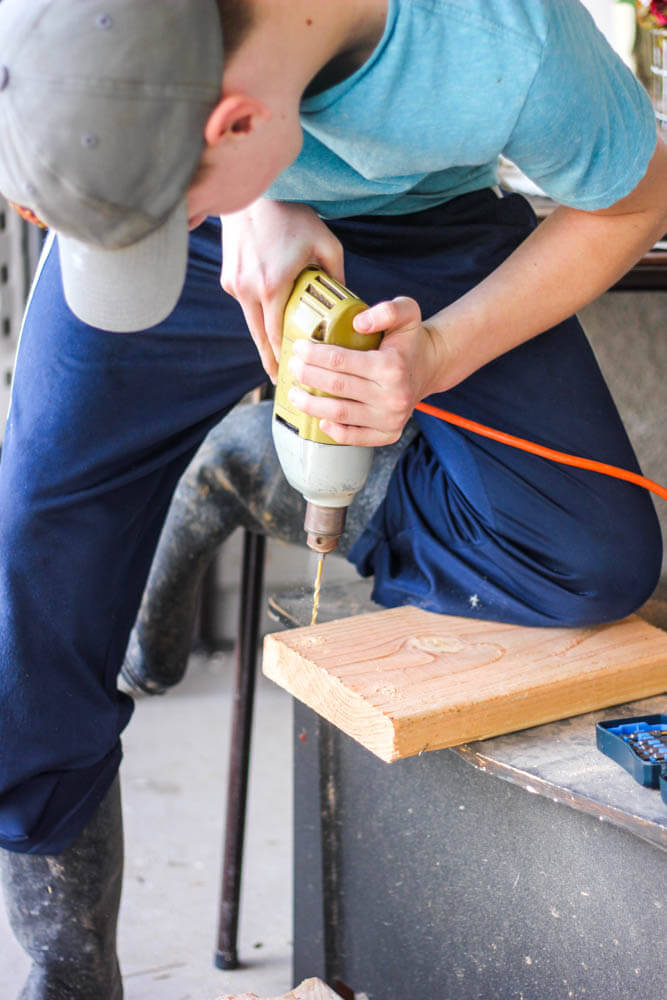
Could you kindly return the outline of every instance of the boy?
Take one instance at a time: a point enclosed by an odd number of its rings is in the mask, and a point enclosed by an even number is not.
[[[552,465],[467,436],[421,414],[408,426],[415,403],[425,397],[473,419],[564,449],[636,469],[634,456],[573,311],[608,288],[666,227],[667,160],[645,93],[605,44],[577,0],[460,0],[248,1],[132,0],[3,0],[0,9],[0,192],[45,220],[59,235],[46,248],[22,333],[0,483],[2,590],[0,837],[6,896],[15,932],[35,962],[23,998],[119,998],[123,991],[113,942],[120,880],[119,737],[132,705],[116,688],[117,675],[174,486],[201,441],[246,391],[276,370],[283,306],[297,272],[316,261],[374,305],[355,321],[360,332],[387,331],[380,350],[362,355],[306,344],[293,366],[300,383],[332,392],[336,399],[297,393],[296,400],[337,441],[379,446],[379,470],[352,516],[345,549],[363,574],[374,573],[377,601],[533,624],[582,624],[618,618],[636,608],[654,588],[660,564],[660,536],[649,499],[633,487]],[[524,200],[495,193],[495,163],[503,151],[561,205],[538,229]],[[225,531],[263,513],[244,488],[252,457],[230,435],[226,443]],[[275,470],[263,443],[262,496],[272,494]],[[210,216],[224,215],[221,294],[218,226]],[[51,894],[53,854],[62,877]],[[301,518],[295,503],[286,532]]]

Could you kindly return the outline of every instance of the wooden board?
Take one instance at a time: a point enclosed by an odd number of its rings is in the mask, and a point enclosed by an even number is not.
[[[483,739],[664,692],[667,687],[667,634],[635,616],[610,625],[587,628],[531,628],[435,614],[406,606],[352,617],[266,636],[262,670],[270,678],[386,762],[427,751]]]
[[[293,990],[279,998],[260,998],[253,994],[246,993],[242,994],[230,995],[219,998],[219,1000],[340,1000],[340,996],[329,988],[325,983],[318,979],[310,978],[312,979],[305,980]]]

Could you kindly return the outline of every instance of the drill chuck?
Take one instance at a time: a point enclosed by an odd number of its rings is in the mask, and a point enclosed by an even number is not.
[[[307,545],[313,551],[323,554],[333,551],[337,546],[345,526],[347,507],[336,507],[322,506],[308,501],[304,522],[304,529],[307,534]]]

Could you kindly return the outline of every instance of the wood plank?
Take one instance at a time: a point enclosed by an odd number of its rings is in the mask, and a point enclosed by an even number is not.
[[[223,996],[218,1000],[340,1000],[340,996],[319,979],[312,978],[304,981],[293,990],[279,998],[259,998],[255,993],[247,993]]]
[[[392,761],[426,751],[484,739],[664,692],[667,685],[667,634],[635,616],[613,624],[587,628],[531,628],[434,614],[410,606],[351,617],[266,636],[262,669],[266,675],[385,761]]]

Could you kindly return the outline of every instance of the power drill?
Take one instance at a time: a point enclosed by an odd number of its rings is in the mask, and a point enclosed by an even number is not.
[[[368,306],[344,286],[317,267],[308,267],[298,277],[285,309],[282,344],[274,403],[272,430],[275,447],[281,466],[290,485],[300,492],[307,502],[304,524],[309,548],[322,555],[335,550],[344,529],[347,509],[356,494],[366,482],[372,461],[372,448],[338,444],[320,430],[319,420],[296,409],[287,398],[290,388],[299,384],[287,367],[295,341],[303,338],[358,350],[377,349],[383,334],[360,334],[353,330],[352,319]],[[303,386],[310,393],[324,394]]]

